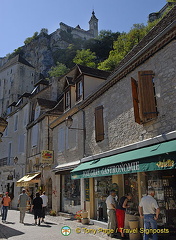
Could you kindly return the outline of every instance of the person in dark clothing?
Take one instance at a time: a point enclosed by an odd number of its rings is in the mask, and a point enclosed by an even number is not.
[[[118,232],[122,233],[121,234],[121,237],[124,238],[124,233],[123,233],[125,218],[125,213],[126,209],[130,207],[128,204],[128,200],[129,202],[132,198],[132,194],[130,193],[129,193],[125,196],[121,197],[118,205],[116,211],[116,216],[118,227]]]
[[[31,207],[31,212],[33,208],[34,212],[34,217],[35,223],[37,226],[37,217],[38,219],[38,225],[40,225],[41,221],[40,221],[42,216],[42,212],[43,202],[42,198],[40,196],[39,192],[36,193],[36,198],[34,198],[33,203]]]

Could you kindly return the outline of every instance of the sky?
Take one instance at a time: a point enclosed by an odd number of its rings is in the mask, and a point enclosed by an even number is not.
[[[82,29],[87,30],[89,29],[89,21],[93,10],[95,11],[95,15],[98,19],[99,30],[110,30],[113,32],[128,32],[134,24],[141,23],[147,24],[149,12],[157,12],[166,4],[166,0],[29,0],[0,0],[0,57],[3,57],[12,52],[19,47],[24,45],[24,40],[28,37],[33,36],[34,32],[39,32],[43,28],[47,28],[50,34],[59,28],[59,23],[62,22],[70,26],[75,27],[79,24]]]

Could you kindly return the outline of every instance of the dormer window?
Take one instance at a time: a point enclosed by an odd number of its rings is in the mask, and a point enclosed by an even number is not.
[[[65,109],[71,108],[70,107],[70,92],[69,89],[66,93],[65,91]]]
[[[77,81],[76,88],[76,99],[77,101],[81,99],[83,96],[83,84],[82,80],[78,82]]]

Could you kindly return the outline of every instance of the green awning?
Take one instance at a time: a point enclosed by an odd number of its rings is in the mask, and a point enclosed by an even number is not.
[[[98,159],[80,164],[79,166],[72,170],[72,179],[86,178],[113,175],[130,173],[137,172],[150,171],[159,170],[172,169],[176,168],[176,140],[172,140],[174,141],[165,142],[150,146],[122,153],[107,157]]]

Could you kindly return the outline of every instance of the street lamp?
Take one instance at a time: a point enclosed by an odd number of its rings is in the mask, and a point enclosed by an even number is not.
[[[3,135],[3,133],[8,124],[8,122],[4,119],[0,117],[0,142],[2,142],[2,139],[1,139]]]
[[[73,119],[72,116],[68,116],[65,120],[65,125],[70,129],[82,130],[85,131],[85,128],[73,128],[71,127],[73,123]]]

